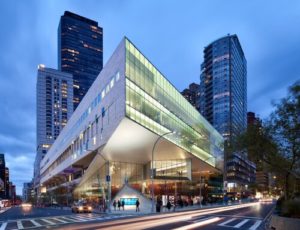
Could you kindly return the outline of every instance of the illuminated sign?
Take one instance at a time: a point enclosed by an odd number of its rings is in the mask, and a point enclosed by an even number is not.
[[[121,203],[123,200],[125,203],[125,205],[136,205],[136,200],[137,202],[138,198],[120,198]]]

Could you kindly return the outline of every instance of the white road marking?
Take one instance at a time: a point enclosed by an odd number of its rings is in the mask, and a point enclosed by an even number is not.
[[[255,217],[247,216],[233,215],[214,215],[212,216],[221,217],[229,217],[240,218],[253,219],[257,220],[261,220],[264,218]]]
[[[218,217],[214,217],[210,218],[203,220],[199,222],[194,223],[189,225],[184,226],[174,229],[175,230],[187,230],[192,229],[205,225],[215,222],[219,221],[222,218]]]
[[[237,219],[235,218],[231,218],[233,219],[230,219],[218,225],[219,226],[224,226],[229,223],[234,221],[235,220]]]
[[[242,221],[234,226],[233,227],[235,228],[239,228],[243,225],[249,221],[249,219],[246,219]]]
[[[64,216],[60,218],[62,218],[65,219],[70,222],[75,222],[77,221],[71,218],[69,218],[65,216]]]
[[[43,221],[51,225],[54,225],[57,224],[49,220],[45,219],[40,219]]]
[[[83,218],[79,216],[72,216],[71,218],[75,219],[77,221],[89,221],[85,218]]]
[[[34,220],[30,220],[32,223],[33,224],[37,227],[43,226]]]
[[[62,223],[67,223],[69,222],[56,218],[50,218],[53,219]]]
[[[255,222],[255,224],[250,227],[249,230],[256,230],[260,225],[262,221],[260,220],[259,220]]]
[[[24,228],[21,221],[17,221],[17,225],[18,229],[24,229]]]
[[[6,226],[7,226],[7,222],[3,222],[1,225],[0,230],[5,230]]]

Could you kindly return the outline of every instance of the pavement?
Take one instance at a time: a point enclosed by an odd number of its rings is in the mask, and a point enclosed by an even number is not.
[[[5,212],[11,208],[12,207],[5,207],[0,209],[0,214],[4,213]]]
[[[216,230],[242,229],[259,230],[265,229],[266,220],[273,208],[274,204],[249,203],[232,206],[228,206],[208,207],[201,209],[195,205],[195,206],[179,209],[175,212],[166,212],[148,215],[144,213],[131,213],[124,211],[116,211],[116,213],[105,214],[105,213],[74,214],[69,210],[46,208],[34,208],[30,211],[25,211],[20,207],[14,207],[8,210],[4,213],[0,215],[0,230],[25,229],[46,229],[51,228],[67,230],[86,229],[128,229],[132,230],[137,229],[157,230],[172,229],[182,230],[197,229],[201,226],[201,229]]]
[[[212,230],[247,229],[254,230],[260,230],[265,229],[265,222],[275,204],[249,203],[251,204],[243,204],[235,206],[225,207],[219,207],[186,211],[178,212],[154,214],[154,215],[135,216],[124,219],[115,219],[105,222],[93,222],[73,224],[67,225],[62,227],[58,226],[57,229],[71,230],[100,229],[118,230],[122,229],[139,230],[139,229],[156,230],[172,229],[179,230],[197,229]]]
[[[44,217],[25,218],[21,219],[17,219],[5,221],[0,222],[0,230],[5,230],[28,229],[40,229],[51,228],[57,226],[63,226],[69,224],[79,223],[83,223],[93,221],[102,221],[102,222],[111,220],[116,219],[120,219],[128,217],[130,217],[130,215],[102,215],[90,213],[86,214],[87,213],[83,213],[79,214],[76,214],[64,215]],[[65,227],[61,227],[62,229]]]

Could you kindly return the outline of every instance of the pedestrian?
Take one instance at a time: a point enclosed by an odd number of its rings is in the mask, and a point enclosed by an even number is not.
[[[115,199],[113,203],[114,211],[116,211],[116,209],[117,203]]]
[[[140,203],[138,198],[136,201],[136,212],[139,212],[140,211],[139,207]]]
[[[124,212],[125,201],[123,200],[122,199],[121,204],[123,210]]]
[[[156,211],[159,212],[161,211],[162,202],[160,198],[158,196],[156,206]]]
[[[119,199],[117,203],[118,205],[118,209],[120,212],[121,203]]]
[[[170,201],[168,200],[166,207],[167,207],[168,211],[170,211],[171,207],[172,206]]]

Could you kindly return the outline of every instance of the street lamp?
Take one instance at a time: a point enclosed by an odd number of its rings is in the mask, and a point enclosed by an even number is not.
[[[153,168],[154,162],[154,154],[155,148],[160,139],[169,134],[173,133],[173,131],[169,131],[169,132],[163,134],[158,137],[154,144],[152,151],[151,168],[151,197],[152,199],[151,212],[154,212],[154,166]]]

